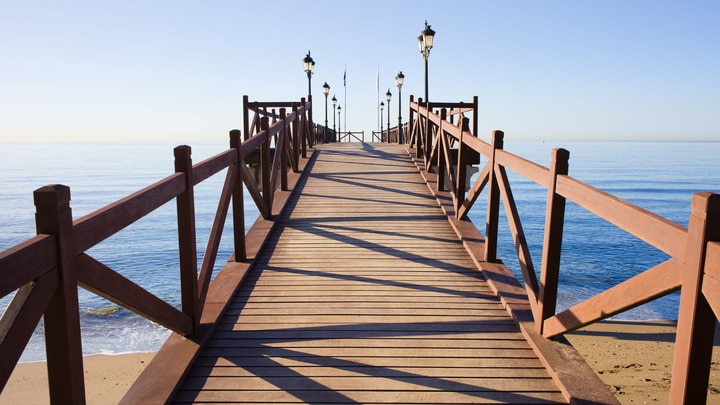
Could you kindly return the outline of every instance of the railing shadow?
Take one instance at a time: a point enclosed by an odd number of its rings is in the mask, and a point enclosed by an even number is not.
[[[687,228],[581,182],[568,176],[569,151],[562,149],[553,149],[550,166],[546,168],[503,150],[504,132],[494,130],[491,144],[477,138],[477,115],[474,109],[472,126],[464,116],[463,103],[415,103],[411,96],[409,125],[411,133],[409,139],[410,154],[420,162],[420,169],[449,216],[463,221],[483,191],[487,193],[486,223],[482,259],[489,263],[497,262],[499,207],[502,200],[519,261],[536,331],[549,339],[618,314],[681,289],[671,400],[675,402],[701,403],[706,400],[711,348],[716,321],[720,318],[720,271],[716,265],[720,250],[713,247],[720,241],[720,196],[710,193],[698,193],[693,196],[693,211]],[[669,259],[594,296],[560,313],[556,312],[566,201],[570,202],[630,234],[667,255]],[[541,261],[532,260],[506,171],[510,171],[545,188],[547,192]],[[466,185],[462,162],[467,161],[470,151],[488,159],[474,184]],[[460,116],[456,125],[451,118],[454,110]]]

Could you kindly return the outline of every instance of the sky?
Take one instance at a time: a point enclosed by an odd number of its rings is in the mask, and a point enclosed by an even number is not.
[[[179,144],[202,141],[227,141],[229,129],[242,128],[242,95],[253,101],[298,101],[307,94],[308,81],[301,62],[309,50],[316,64],[312,82],[315,122],[324,123],[325,109],[322,85],[327,82],[342,108],[343,130],[371,132],[378,129],[378,105],[388,88],[393,95],[390,105],[391,123],[398,124],[398,90],[393,77],[401,70],[405,76],[401,103],[403,119],[407,119],[408,97],[424,95],[424,63],[416,40],[426,20],[437,33],[428,61],[429,99],[435,101],[453,102],[479,100],[479,137],[489,139],[492,130],[501,129],[509,140],[720,140],[720,1],[643,0],[557,1],[375,1],[194,1],[175,0],[77,1],[0,0],[0,141],[174,141]],[[328,123],[332,128],[333,106],[328,103]]]

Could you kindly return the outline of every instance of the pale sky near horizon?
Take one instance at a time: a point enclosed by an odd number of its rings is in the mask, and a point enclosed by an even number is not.
[[[493,128],[505,130],[507,140],[720,140],[720,1],[559,1],[458,1],[447,3],[424,1],[307,2],[191,1],[70,1],[0,0],[0,141],[173,141],[179,144],[201,141],[226,141],[229,129],[242,128],[242,96],[259,101],[297,101],[307,93],[307,80],[301,61],[309,49],[317,65],[312,80],[316,122],[324,122],[323,81],[328,83],[343,109],[342,119],[353,132],[377,130],[377,104],[389,88],[393,95],[390,107],[392,125],[397,124],[397,90],[394,77],[400,69],[406,75],[402,93],[403,119],[407,118],[408,96],[423,97],[423,65],[416,41],[426,19],[437,34],[429,60],[429,96],[434,101],[470,101],[478,95],[480,114],[479,136],[487,140]],[[379,100],[376,91],[376,76],[379,70]],[[329,127],[334,115],[329,104]]]

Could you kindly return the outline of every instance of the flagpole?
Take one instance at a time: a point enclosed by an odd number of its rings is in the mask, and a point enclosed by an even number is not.
[[[347,132],[347,118],[348,110],[347,95],[346,76],[347,66],[345,63],[344,78],[343,77],[344,87],[345,110],[344,121],[344,125]]]
[[[379,63],[377,64],[376,79],[376,99],[377,117],[377,121],[378,127],[379,129],[381,125],[380,122],[380,116],[381,112],[379,108],[379,79]]]

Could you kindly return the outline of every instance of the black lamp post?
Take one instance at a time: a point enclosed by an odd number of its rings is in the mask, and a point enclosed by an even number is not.
[[[392,96],[392,95],[388,87],[388,90],[386,94],[387,105],[388,109],[388,118],[387,125],[388,129],[387,138],[387,142],[390,142],[390,103]]]
[[[383,103],[382,101],[379,106],[381,112],[380,115],[381,121],[380,125],[381,133],[381,142],[383,138],[383,118],[382,113],[384,109],[385,105],[384,101]]]
[[[430,52],[432,46],[433,48],[435,31],[430,28],[430,27],[425,20],[425,29],[421,33],[418,39],[420,51],[423,56],[425,64],[425,101],[428,102],[428,59]]]
[[[310,57],[310,50],[307,54],[303,61],[304,70],[307,74],[308,80],[308,102],[312,104],[311,87],[311,77],[314,72],[315,61]],[[312,116],[312,108],[308,113],[308,119],[311,124],[313,123]],[[315,143],[314,139],[311,144],[311,145]]]
[[[311,98],[311,76],[313,75],[314,71],[315,62],[314,61],[310,55],[310,51],[309,50],[306,56],[303,60],[304,71],[306,72],[308,79],[308,97]]]
[[[333,141],[334,143],[337,139],[336,138],[336,128],[335,113],[337,102],[337,101],[335,94],[331,100],[334,111],[333,112]]]
[[[341,133],[341,119],[340,121],[341,115],[341,110],[342,108],[339,104],[337,108],[338,120],[338,133]]]
[[[325,121],[324,138],[324,142],[327,143],[328,141],[328,133],[327,129],[328,123],[327,108],[327,104],[330,87],[326,81],[323,86],[323,92],[325,96]]]
[[[404,78],[402,71],[400,71],[396,76],[396,81],[398,89],[398,109],[399,113],[398,120],[398,143],[402,143],[402,126],[401,99],[402,101],[401,92],[401,88],[403,84]]]

